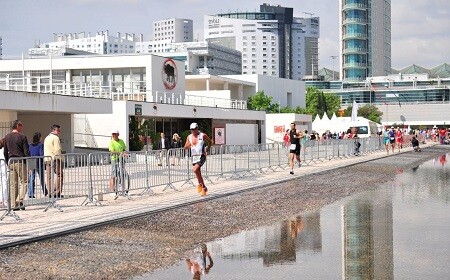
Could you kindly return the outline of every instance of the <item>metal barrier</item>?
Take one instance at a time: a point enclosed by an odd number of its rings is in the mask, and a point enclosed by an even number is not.
[[[65,154],[56,160],[42,157],[13,158],[7,163],[0,159],[0,197],[2,202],[0,210],[5,211],[0,220],[9,215],[20,221],[18,209],[33,205],[47,205],[44,211],[53,208],[63,211],[57,201],[75,198],[85,198],[81,205],[99,204],[104,194],[111,194],[116,199],[122,196],[130,199],[129,191],[139,195],[154,194],[153,188],[160,186],[166,189],[178,190],[175,186],[196,185],[196,180],[192,170],[192,161],[189,150],[180,149],[156,150],[137,152],[129,152],[123,155],[112,154],[108,152],[85,154]],[[245,177],[288,167],[288,151],[281,142],[255,145],[230,145],[212,146],[202,170],[202,176],[212,184],[214,180]],[[301,154],[302,165],[309,165],[319,162],[368,154],[385,149],[382,136],[373,138],[310,140],[302,143]],[[409,147],[412,135],[404,135],[403,146]],[[359,152],[355,147],[356,142],[360,143]]]
[[[8,200],[7,193],[6,195],[7,189],[7,167],[4,159],[0,159],[0,210],[7,210]]]

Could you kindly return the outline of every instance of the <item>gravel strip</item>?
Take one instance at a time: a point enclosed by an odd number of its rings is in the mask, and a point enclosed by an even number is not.
[[[318,174],[305,176],[296,180],[193,205],[172,210],[58,238],[0,250],[0,279],[127,279],[176,264],[201,242],[207,242],[236,233],[281,221],[305,211],[316,210],[351,194],[378,188],[395,177],[396,173],[416,166],[425,161],[449,151],[448,147],[437,146],[424,149],[421,154],[411,152]]]

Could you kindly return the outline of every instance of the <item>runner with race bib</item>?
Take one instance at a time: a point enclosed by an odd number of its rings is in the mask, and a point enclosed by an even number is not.
[[[193,167],[193,171],[198,181],[197,191],[202,194],[200,196],[205,196],[208,190],[204,183],[203,178],[201,174],[201,167],[206,161],[206,156],[209,151],[211,144],[211,140],[205,133],[199,132],[197,123],[192,123],[190,126],[191,134],[187,137],[184,149],[191,149],[192,161]]]

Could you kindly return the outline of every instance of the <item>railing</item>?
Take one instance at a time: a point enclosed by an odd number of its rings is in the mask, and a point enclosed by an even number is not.
[[[0,160],[0,193],[3,201],[0,205],[0,210],[6,211],[0,218],[0,222],[6,215],[21,220],[14,208],[26,207],[38,204],[47,206],[44,211],[53,208],[63,211],[63,207],[58,204],[58,200],[64,200],[65,204],[75,203],[68,199],[78,198],[79,203],[84,199],[81,205],[100,204],[98,199],[109,193],[119,198],[120,196],[127,197],[132,193],[141,195],[154,193],[153,189],[158,186],[176,190],[186,185],[195,186],[190,155],[183,149],[171,149],[136,152],[131,152],[119,160],[120,164],[116,165],[118,159],[109,153],[71,154],[63,154],[59,161],[42,157],[14,158],[10,159],[6,167],[4,160]],[[288,167],[288,158],[289,150],[280,142],[270,144],[246,145],[231,145],[213,146],[202,170],[207,185],[221,179],[232,179],[255,175]],[[306,141],[301,150],[302,165],[309,165],[329,160],[347,158],[367,154],[385,149],[382,137],[375,138],[349,139],[333,139]],[[404,137],[404,147],[409,146],[409,136]],[[17,178],[21,179],[24,186],[19,186]],[[356,140],[361,144],[358,150],[355,145]],[[11,190],[15,198],[11,201]],[[117,182],[122,182],[121,190]],[[14,172],[15,176],[6,176]]]
[[[106,99],[110,99],[114,101],[120,100],[150,102],[180,105],[202,106],[239,109],[247,109],[247,101],[243,100],[220,98],[204,96],[200,96],[181,93],[147,90],[145,81],[114,82],[110,82],[106,85],[99,82],[85,83],[68,82],[59,80],[53,80],[50,84],[49,77],[15,77],[13,78],[8,75],[0,74],[0,89],[7,90],[32,92],[82,97],[88,97]]]

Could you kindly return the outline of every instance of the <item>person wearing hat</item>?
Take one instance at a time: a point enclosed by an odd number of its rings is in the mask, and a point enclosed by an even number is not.
[[[109,145],[109,151],[111,154],[111,176],[109,184],[110,190],[112,193],[112,195],[115,195],[115,185],[119,170],[119,159],[123,156],[125,151],[126,151],[126,145],[123,140],[119,138],[119,131],[116,130],[112,132],[112,138]]]
[[[193,166],[193,171],[198,181],[197,191],[202,194],[200,196],[206,196],[207,188],[204,183],[200,168],[206,161],[206,156],[209,151],[212,141],[205,133],[199,132],[197,123],[192,123],[190,126],[191,134],[187,137],[184,149],[191,149],[192,160]]]

